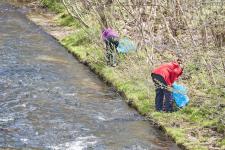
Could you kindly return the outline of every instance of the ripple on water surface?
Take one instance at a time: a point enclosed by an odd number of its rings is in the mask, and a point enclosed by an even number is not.
[[[63,47],[33,23],[27,20],[25,16],[18,9],[6,4],[0,3],[0,83],[0,148],[6,147],[26,149],[58,149],[79,150],[88,149],[103,150],[107,149],[112,150],[144,150],[153,150],[178,149],[173,142],[172,142],[160,132],[151,126],[151,124],[142,117],[135,111],[127,106],[120,96],[110,87],[108,87],[103,83],[86,67],[77,62],[73,57],[69,55]]]

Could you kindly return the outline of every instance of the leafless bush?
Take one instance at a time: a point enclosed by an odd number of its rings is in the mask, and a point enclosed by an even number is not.
[[[162,62],[171,60],[180,54],[184,59],[187,66],[185,74],[184,82],[188,84],[191,89],[200,89],[209,93],[212,87],[220,90],[225,88],[225,15],[225,2],[221,0],[214,1],[210,0],[131,0],[62,0],[71,15],[82,23],[84,27],[84,30],[97,30],[99,34],[98,35],[87,32],[95,42],[99,40],[101,31],[103,28],[110,27],[115,28],[120,34],[122,38],[124,36],[132,38],[138,45],[139,52],[143,52],[145,54],[145,58],[140,60],[136,57],[129,57],[130,64],[137,64],[138,60],[141,65],[138,72],[146,73],[146,78],[149,77],[149,71],[156,65]],[[223,97],[220,92],[210,92],[217,96]],[[133,71],[129,74],[134,76]],[[140,62],[145,60],[145,63]],[[190,77],[195,76],[195,79]]]

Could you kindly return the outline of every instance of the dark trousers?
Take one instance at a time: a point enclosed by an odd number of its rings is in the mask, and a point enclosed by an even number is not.
[[[106,58],[105,56],[107,63],[108,64],[113,66],[114,65],[116,65],[116,58],[117,52],[117,48],[119,44],[119,41],[118,40],[113,38],[108,38],[110,39],[105,40],[106,46]]]
[[[155,109],[158,111],[166,111],[170,112],[173,111],[173,105],[172,94],[167,88],[167,84],[164,79],[161,75],[159,75],[152,73],[151,76],[156,88],[155,106]]]

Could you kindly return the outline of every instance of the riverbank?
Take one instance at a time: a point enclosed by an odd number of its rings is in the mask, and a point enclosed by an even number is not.
[[[154,85],[149,85],[142,81],[143,75],[138,73],[135,69],[142,64],[129,64],[129,59],[145,59],[142,53],[132,55],[122,61],[119,66],[113,68],[109,67],[104,63],[103,50],[95,47],[91,42],[84,30],[82,30],[81,25],[65,12],[57,13],[50,12],[46,9],[42,9],[38,6],[37,8],[42,10],[37,13],[30,13],[28,16],[31,20],[42,27],[47,32],[58,40],[63,45],[81,62],[88,66],[105,81],[115,87],[126,99],[127,103],[139,111],[143,115],[152,120],[170,136],[178,145],[184,149],[225,149],[224,130],[224,126],[213,119],[206,117],[206,115],[211,115],[212,112],[207,112],[206,109],[200,109],[190,106],[180,111],[168,114],[156,112],[154,110]],[[127,75],[128,71],[132,69],[134,76]],[[223,107],[220,111],[224,111]]]

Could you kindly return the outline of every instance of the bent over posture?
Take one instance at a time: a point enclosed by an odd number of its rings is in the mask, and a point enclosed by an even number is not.
[[[107,65],[116,66],[116,60],[117,48],[119,44],[118,37],[119,37],[117,33],[110,28],[109,28],[102,30],[102,37],[106,45],[106,56],[105,56],[107,63]]]
[[[172,112],[173,110],[173,104],[172,93],[169,89],[169,87],[172,87],[172,85],[179,77],[182,73],[183,72],[183,68],[181,66],[182,62],[181,59],[177,59],[177,61],[172,62],[164,64],[153,70],[151,76],[156,88],[155,109],[156,108],[157,111],[161,111]]]

